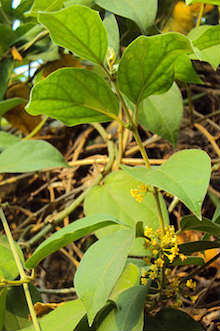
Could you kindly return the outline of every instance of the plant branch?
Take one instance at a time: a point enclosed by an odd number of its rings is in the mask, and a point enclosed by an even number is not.
[[[0,209],[0,216],[9,244],[18,269],[20,274],[21,279],[26,299],[29,309],[33,324],[36,331],[41,331],[40,326],[37,319],[34,309],[31,296],[28,285],[26,281],[28,278],[26,275],[24,270],[20,259],[16,249],[12,235],[6,219],[3,211],[1,207]]]

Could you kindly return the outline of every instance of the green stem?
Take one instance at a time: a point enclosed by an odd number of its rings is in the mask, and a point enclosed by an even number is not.
[[[24,270],[20,259],[16,249],[12,235],[6,219],[3,211],[1,207],[0,210],[0,216],[9,244],[18,269],[20,274],[21,280],[25,281],[27,277]],[[40,331],[41,330],[35,313],[29,288],[27,283],[23,283],[23,286],[26,299],[29,309],[33,324],[36,331]]]
[[[203,17],[204,7],[204,3],[201,3],[200,11],[198,17],[196,24],[196,27],[199,27],[201,23],[202,15]]]

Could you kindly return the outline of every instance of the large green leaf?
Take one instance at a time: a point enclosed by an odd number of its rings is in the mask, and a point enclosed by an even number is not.
[[[181,54],[192,52],[191,42],[188,38],[178,33],[168,33],[149,37],[141,36],[134,40],[127,48],[123,54],[119,66],[118,76],[119,88],[133,103],[138,104],[147,97],[153,94],[158,94],[166,92],[172,85],[174,80],[174,71],[175,61]]]
[[[116,55],[117,56],[119,52],[119,45],[120,41],[119,38],[120,38],[119,34],[119,30],[117,21],[115,17],[112,13],[107,12],[103,21],[103,23],[105,27],[108,34],[109,46],[109,47],[113,49]]]
[[[101,7],[120,16],[128,18],[134,21],[138,26],[144,34],[148,28],[153,25],[156,16],[157,10],[157,1],[153,0],[148,0],[147,2],[144,0],[119,0],[121,1],[115,0],[95,0],[95,3]]]
[[[52,40],[58,45],[68,49],[82,57],[99,64],[103,64],[108,46],[107,33],[99,15],[99,13],[85,6],[78,5],[74,5],[53,13],[40,13],[38,17],[39,21],[49,30]]]
[[[196,72],[194,68],[191,60],[188,55],[185,55],[185,54],[180,57],[179,56],[177,60],[175,63],[175,78],[183,82],[195,84],[203,84],[203,83],[199,76]]]
[[[50,12],[51,11],[55,11],[61,9],[65,0],[35,0],[32,7],[31,8],[30,12],[28,14],[32,15],[33,16],[37,16],[38,12],[41,11],[46,11]]]
[[[123,269],[125,265],[128,253],[134,239],[134,231],[130,230],[121,230],[101,239],[91,246],[84,255],[76,272],[74,282],[78,297],[82,300],[87,312],[89,324],[91,325],[97,312],[104,306]]]
[[[0,236],[0,257],[1,255],[0,262],[0,279],[2,278],[8,280],[14,280],[19,274],[19,272],[15,261],[12,253],[6,236]],[[23,264],[24,260],[23,254],[20,248],[15,241],[16,249]]]
[[[17,98],[17,97],[15,98],[8,99],[6,100],[0,101],[0,116],[4,115],[4,113],[5,113],[14,107],[20,104],[24,104],[28,101],[22,98]]]
[[[85,309],[83,305],[79,299],[71,301],[67,302],[66,302],[62,305],[53,311],[46,315],[39,319],[38,318],[41,329],[41,331],[70,331],[74,330],[77,325],[82,318],[85,314]],[[35,329],[32,325],[28,327],[20,330],[21,331],[35,331]]]
[[[26,108],[29,113],[34,115],[41,114],[45,114],[61,121],[70,126],[83,123],[96,122],[104,122],[109,121],[116,117],[119,107],[118,100],[107,83],[95,73],[84,69],[74,68],[64,68],[56,71],[43,80],[36,84],[32,90],[30,101]]]
[[[0,151],[1,151],[20,141],[21,139],[18,137],[8,133],[9,132],[0,131]]]
[[[105,215],[97,214],[97,215],[85,217],[74,222],[65,227],[58,231],[53,234],[40,245],[35,251],[31,257],[27,260],[25,264],[27,268],[34,268],[42,259],[56,251],[61,248],[78,239],[91,233],[100,228],[108,226],[112,224],[121,224],[113,216]]]
[[[144,226],[148,225],[155,230],[159,228],[159,222],[155,200],[152,193],[150,192],[145,193],[142,203],[138,203],[131,195],[129,190],[137,188],[141,183],[141,182],[133,178],[124,172],[120,170],[108,175],[105,179],[104,184],[95,186],[88,194],[84,203],[84,210],[86,215],[95,215],[98,211],[102,213],[109,214],[113,216],[121,222],[130,226],[135,230],[136,225],[140,220]],[[117,227],[113,225],[105,229],[102,229],[96,232],[97,236],[100,237],[118,230],[118,224]],[[169,222],[166,207],[162,197],[160,197],[163,215],[167,225]],[[97,206],[97,201],[99,202]]]
[[[190,55],[191,58],[197,60],[205,61],[209,63],[213,66],[214,69],[218,69],[217,68],[220,62],[220,25],[203,25],[198,27],[197,27],[192,30],[191,31],[188,36],[192,41],[194,46],[195,47],[199,50],[199,54],[198,55],[194,54]]]
[[[39,170],[47,168],[58,167],[68,167],[68,165],[65,161],[61,153],[54,147],[50,144],[44,141],[36,140],[28,140],[24,141],[21,141],[12,145],[12,146],[3,151],[0,156],[0,173],[5,172],[11,173],[18,172],[27,172]]]
[[[204,331],[204,330],[198,322],[192,319],[189,315],[182,311],[173,309],[174,308],[167,308],[160,310],[155,316],[149,315],[147,315],[146,320],[146,324],[144,328],[144,331],[159,331],[157,330],[164,331],[185,331],[189,330],[194,331]]]
[[[157,134],[166,139],[175,145],[178,137],[179,128],[181,123],[183,108],[183,102],[182,98],[181,93],[177,85],[174,83],[172,87],[164,94],[151,96],[145,99],[142,103],[139,110],[139,115],[138,119],[140,124],[147,130],[151,131],[156,134]]]
[[[125,166],[120,166],[132,176],[146,184],[153,185],[168,192],[179,198],[200,220],[201,218],[201,206],[207,190],[210,178],[211,170],[210,159],[204,151],[191,149],[193,150],[186,150],[180,151],[172,155],[163,165],[149,169],[142,167],[135,167],[133,168]]]
[[[183,217],[180,224],[181,230],[182,231],[189,230],[193,230],[198,231],[205,232],[211,235],[214,235],[215,237],[220,239],[220,225],[215,223],[212,221],[208,219],[203,217],[201,221],[196,218],[197,217],[191,216],[187,216]]]

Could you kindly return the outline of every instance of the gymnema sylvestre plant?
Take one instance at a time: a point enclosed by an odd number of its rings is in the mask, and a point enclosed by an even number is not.
[[[195,295],[196,284],[191,278],[205,264],[202,256],[192,256],[193,252],[219,247],[220,227],[217,216],[213,221],[201,216],[201,208],[210,181],[211,165],[209,156],[203,150],[189,149],[176,152],[160,166],[151,166],[138,130],[139,125],[163,137],[175,145],[182,116],[181,97],[175,79],[185,83],[200,82],[190,60],[195,59],[210,62],[215,69],[219,63],[217,57],[209,56],[219,48],[220,26],[199,26],[192,30],[188,36],[173,32],[147,36],[149,27],[153,24],[157,11],[157,0],[118,1],[96,0],[96,4],[108,11],[108,16],[102,21],[98,12],[90,8],[90,1],[78,2],[86,5],[74,4],[64,8],[52,2],[49,9],[35,0],[31,12],[44,27],[55,44],[94,64],[95,71],[82,68],[60,68],[34,85],[26,109],[29,114],[36,115],[42,114],[61,121],[68,126],[91,123],[108,144],[109,161],[89,188],[65,210],[56,216],[54,222],[68,214],[84,200],[85,217],[77,220],[51,235],[39,245],[30,258],[24,263],[22,253],[13,240],[2,209],[0,214],[6,234],[20,273],[20,281],[1,278],[1,308],[5,299],[7,286],[23,285],[32,320],[22,331],[41,330],[84,331],[88,330],[109,331],[175,330],[203,330],[199,323],[180,310],[184,295],[193,302],[198,299]],[[73,280],[78,299],[65,303],[54,311],[41,318],[36,318],[28,284],[34,278],[34,270],[41,261],[50,254],[94,231],[98,239],[84,254]],[[45,141],[24,139],[4,150],[0,156],[0,172],[27,172],[53,167],[69,167],[62,156],[55,148]],[[205,232],[204,240],[179,244],[177,234],[169,221],[169,215],[163,197],[163,193],[181,201],[191,213],[181,220],[178,234],[186,230]],[[119,59],[119,45],[116,20],[112,13],[134,20],[143,35],[132,41]],[[129,167],[121,164],[123,152],[123,136],[127,130],[132,133],[146,166]],[[100,123],[116,121],[118,125],[118,142],[113,142]],[[175,276],[172,271],[174,266],[197,265],[192,275],[182,278]],[[165,105],[168,98],[176,106],[171,110]],[[211,4],[220,4],[216,1],[199,1]],[[27,276],[28,269],[32,271],[32,276]]]

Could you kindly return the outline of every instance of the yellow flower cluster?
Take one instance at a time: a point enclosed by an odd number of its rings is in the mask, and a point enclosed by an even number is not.
[[[146,193],[149,189],[150,188],[146,185],[144,184],[140,184],[142,185],[139,185],[137,189],[130,189],[130,192],[131,196],[135,198],[137,202],[141,203],[142,202],[144,197],[144,193]]]
[[[188,279],[186,283],[186,286],[194,291],[196,290],[196,282],[191,279]]]

